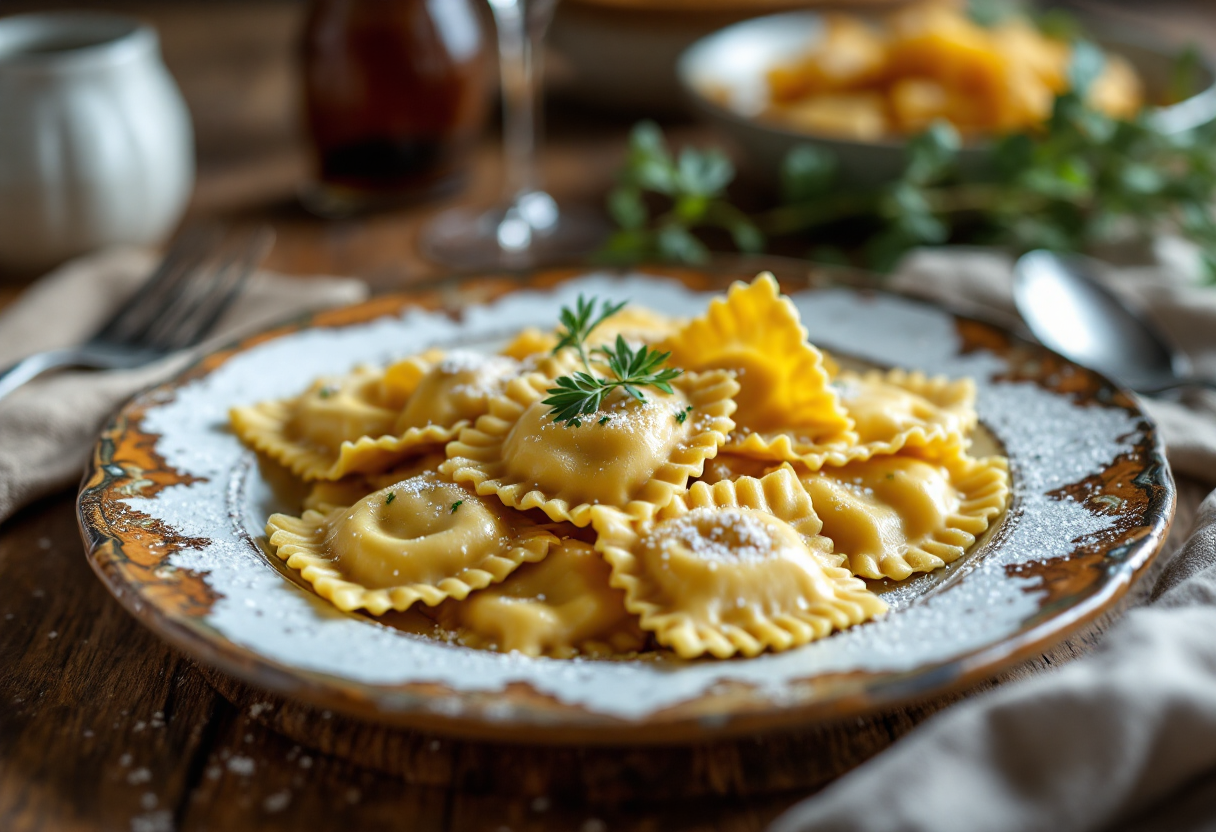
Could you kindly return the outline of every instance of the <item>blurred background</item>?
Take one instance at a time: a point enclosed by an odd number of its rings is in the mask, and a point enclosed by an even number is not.
[[[357,273],[378,285],[392,285],[417,277],[427,269],[410,260],[410,244],[387,219],[352,223],[323,221],[305,213],[296,199],[311,165],[304,137],[300,44],[309,6],[306,0],[154,0],[93,2],[86,0],[4,0],[0,14],[69,9],[130,13],[150,21],[160,32],[165,63],[179,85],[194,121],[198,175],[186,217],[238,218],[245,213],[270,211],[277,224],[287,229],[269,265],[287,271],[306,270],[292,261],[292,228],[324,236],[323,259],[312,249],[307,267],[337,273]],[[656,80],[650,101],[645,90],[628,100],[615,100],[602,89],[603,79],[580,73],[578,57],[605,31],[633,33],[641,52],[663,52],[657,43],[687,42],[737,19],[808,4],[792,2],[669,2],[661,12],[633,0],[567,0],[560,4],[548,48],[546,119],[549,143],[543,157],[546,176],[570,183],[577,197],[601,202],[626,152],[624,139],[638,117],[655,117],[677,144],[695,128],[694,117],[668,94],[675,81]],[[1178,43],[1190,42],[1216,51],[1216,3],[1211,0],[1090,0],[1073,6],[1147,29]],[[480,140],[463,200],[490,201],[497,195],[500,130],[492,112]],[[491,25],[483,3],[475,4]],[[0,273],[0,278],[29,277]],[[629,67],[606,67],[616,73]]]

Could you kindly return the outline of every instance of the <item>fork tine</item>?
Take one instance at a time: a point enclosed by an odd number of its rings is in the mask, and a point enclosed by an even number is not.
[[[218,260],[194,271],[146,334],[145,343],[154,349],[169,351],[185,348],[198,342],[215,324],[239,294],[251,272],[264,257],[273,243],[274,235],[268,228],[260,228],[240,240],[224,247]]]
[[[274,245],[275,233],[269,227],[261,227],[252,234],[246,245],[240,249],[240,255],[230,266],[231,277],[226,286],[210,294],[193,316],[193,326],[186,326],[182,328],[174,348],[183,348],[194,345],[203,339],[218,322],[240,294],[251,274],[267,255]]]
[[[166,299],[189,273],[196,269],[215,246],[218,229],[205,227],[188,229],[171,248],[155,271],[134,293],[131,300],[102,326],[92,339],[100,341],[136,343],[165,305]]]
[[[191,270],[176,285],[174,291],[164,302],[141,336],[141,344],[154,349],[167,350],[175,332],[188,317],[199,301],[224,275],[231,257],[229,249],[225,246],[217,250],[210,251],[206,259]]]
[[[149,333],[148,341],[154,348],[166,351],[189,345],[202,330],[201,324],[207,324],[208,311],[218,303],[235,294],[234,290],[243,279],[241,267],[251,255],[242,244],[247,237],[234,243],[230,242],[214,253],[206,268],[191,276],[190,280],[182,286],[178,294]]]

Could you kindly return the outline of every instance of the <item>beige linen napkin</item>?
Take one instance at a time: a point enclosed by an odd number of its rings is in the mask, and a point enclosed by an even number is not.
[[[104,419],[123,401],[142,388],[167,377],[191,360],[191,354],[179,354],[132,371],[62,371],[33,381],[0,402],[0,522],[31,501],[78,481]],[[159,257],[144,249],[123,248],[109,250],[70,262],[28,288],[15,303],[0,313],[0,367],[5,367],[34,352],[73,345],[88,339],[148,276]],[[356,302],[367,297],[367,287],[358,280],[333,278],[292,278],[261,272],[252,275],[245,289],[200,350],[310,310]]]
[[[966,701],[935,716],[886,751],[780,817],[768,832],[919,832],[1088,832],[1092,830],[1192,830],[1216,828],[1216,496],[1213,492],[1202,505],[1192,535],[1155,586],[1150,604],[1133,610],[1107,633],[1098,651],[1055,671]],[[1216,375],[1216,288],[1199,286],[1190,269],[1165,260],[1156,266],[1110,269],[1108,285],[1138,302],[1187,350],[1200,371]],[[988,250],[921,250],[907,259],[892,280],[898,288],[1011,316],[1010,258]],[[1174,471],[1216,483],[1216,395],[1198,392],[1181,401],[1146,399],[1144,404],[1161,425]]]

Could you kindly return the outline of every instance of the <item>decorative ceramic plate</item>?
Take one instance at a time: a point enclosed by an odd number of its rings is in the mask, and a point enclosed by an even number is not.
[[[549,272],[523,278],[480,278],[446,284],[321,315],[262,334],[207,357],[182,375],[136,397],[104,428],[78,501],[89,561],[115,597],[146,625],[188,654],[256,685],[364,718],[436,732],[543,742],[673,742],[796,724],[857,713],[966,685],[1045,648],[1117,600],[1154,556],[1171,519],[1175,492],[1156,429],[1130,396],[1100,377],[993,326],[895,295],[807,278],[782,279],[815,342],[857,363],[914,368],[978,381],[981,443],[1010,457],[1014,499],[1005,517],[963,559],[934,573],[884,588],[890,615],[796,650],[731,661],[537,659],[462,648],[412,633],[407,619],[342,613],[302,584],[264,548],[263,523],[276,510],[297,510],[300,498],[226,429],[230,406],[298,393],[317,375],[343,373],[359,362],[379,364],[433,346],[494,349],[523,326],[552,327],[560,307],[584,293],[621,298],[674,315],[695,315],[729,279],[704,273],[661,271],[644,274]]]

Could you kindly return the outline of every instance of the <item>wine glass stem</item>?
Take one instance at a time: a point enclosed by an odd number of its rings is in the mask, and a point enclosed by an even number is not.
[[[539,88],[543,75],[542,58],[542,41],[553,14],[556,0],[489,0],[497,28],[504,121],[505,194],[510,203],[538,188],[536,157],[539,142],[541,115]]]

